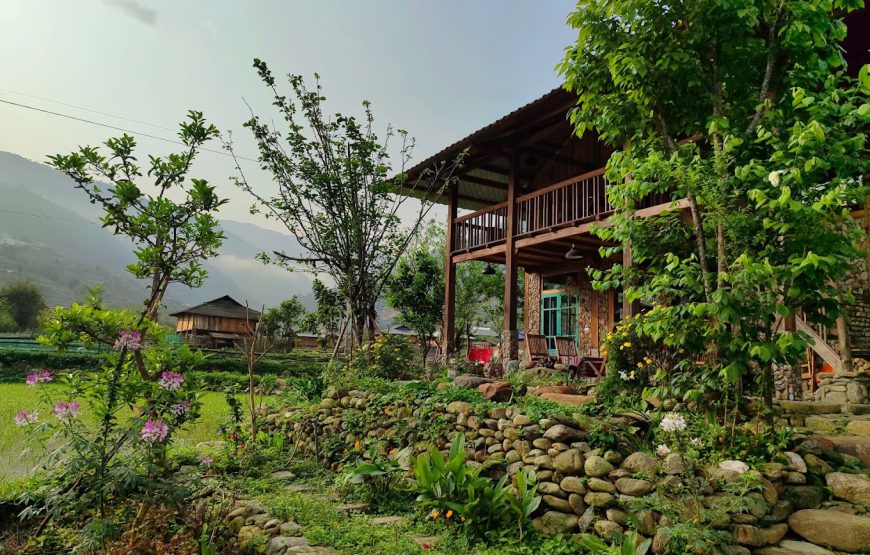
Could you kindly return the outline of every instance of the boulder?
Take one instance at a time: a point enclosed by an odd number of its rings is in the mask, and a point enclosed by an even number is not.
[[[532,520],[531,525],[540,532],[545,535],[567,534],[576,531],[579,519],[577,515],[573,514],[568,514],[556,511],[547,511],[541,516]]]
[[[570,443],[585,439],[585,433],[575,428],[567,426],[563,424],[556,424],[547,429],[543,437],[555,442]]]
[[[288,549],[296,547],[308,546],[310,541],[303,537],[292,537],[279,535],[274,537],[270,540],[266,549],[266,555],[277,555],[286,553]]]
[[[818,487],[806,485],[791,485],[785,487],[780,497],[790,502],[796,510],[807,509],[814,509],[820,506],[824,499],[824,492]]]
[[[851,420],[845,430],[847,434],[857,436],[870,436],[870,420]]]
[[[622,462],[621,467],[633,473],[638,473],[646,476],[653,477],[656,471],[656,461],[651,455],[641,452],[635,452],[630,455]]]
[[[613,465],[600,456],[590,456],[585,459],[584,464],[584,469],[587,476],[594,477],[600,477],[608,475],[614,469]]]
[[[789,527],[796,533],[810,542],[831,549],[853,553],[865,553],[870,552],[870,517],[851,515],[839,512],[811,509],[797,511],[788,518]]]
[[[583,515],[587,509],[585,501],[582,495],[577,493],[571,493],[568,498],[569,505],[570,505],[573,512],[578,515]]]
[[[509,382],[495,382],[491,383],[481,384],[478,389],[485,399],[496,402],[506,401],[510,399],[514,392],[512,384]]]
[[[806,473],[808,469],[806,464],[803,458],[799,454],[792,452],[785,452],[784,454],[788,461],[788,470],[794,471],[802,473]]]
[[[727,460],[719,462],[719,468],[726,471],[734,472],[738,474],[742,474],[749,471],[749,466],[745,462],[738,460]]]
[[[463,401],[453,401],[446,406],[447,412],[451,414],[470,414],[473,410],[472,406],[470,403]]]
[[[870,466],[870,436],[836,436],[827,438],[832,444],[835,450],[839,452],[857,457],[861,462],[863,466]]]
[[[870,507],[870,478],[862,474],[850,474],[838,472],[832,472],[825,476],[827,484],[835,497],[846,500],[854,504]]]
[[[581,494],[587,493],[587,489],[583,482],[580,478],[573,476],[567,476],[561,480],[560,485],[561,489],[567,492]]]
[[[755,552],[758,555],[835,555],[832,551],[816,545],[807,542],[792,540],[783,540],[775,547],[764,548]]]
[[[557,511],[565,513],[572,513],[574,512],[572,507],[566,499],[552,495],[542,495],[542,499],[545,504],[551,508]]]
[[[457,387],[464,389],[476,389],[483,384],[490,383],[492,380],[480,376],[469,374],[463,374],[453,378],[453,384]]]
[[[685,473],[685,465],[681,455],[677,453],[670,453],[665,458],[662,467],[666,474],[673,475],[677,475]]]
[[[615,498],[612,494],[604,492],[590,492],[585,495],[584,500],[587,505],[593,507],[601,509],[610,507],[615,504]]]
[[[546,393],[552,393],[568,395],[573,395],[577,393],[577,389],[572,386],[566,385],[558,385],[554,386],[543,386],[534,388],[529,391],[529,394],[539,396]]]
[[[652,491],[654,485],[650,482],[645,480],[624,477],[617,480],[615,484],[616,488],[623,494],[638,497],[646,495]]]
[[[788,530],[788,526],[783,523],[775,524],[767,528],[760,528],[752,525],[744,524],[739,524],[732,527],[732,532],[736,542],[739,544],[754,547],[761,547],[774,544],[780,541],[784,536]]]
[[[584,465],[584,459],[582,454],[576,449],[569,449],[556,455],[553,459],[553,470],[561,473],[564,475],[573,475],[582,473]]]
[[[599,492],[616,493],[616,488],[613,483],[607,480],[595,477],[588,479],[587,485],[589,489],[593,491]]]
[[[594,530],[599,536],[608,541],[616,540],[623,533],[623,528],[618,523],[607,520],[599,520],[594,523]]]
[[[593,397],[585,395],[564,394],[556,393],[544,393],[539,395],[542,398],[564,406],[573,407],[579,407],[590,403],[594,401]]]

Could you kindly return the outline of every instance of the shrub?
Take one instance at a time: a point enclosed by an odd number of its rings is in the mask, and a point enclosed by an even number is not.
[[[363,346],[358,353],[354,364],[361,369],[365,369],[359,374],[380,377],[393,380],[404,379],[413,379],[419,377],[422,370],[416,358],[415,348],[406,336],[388,334],[382,334],[372,341]]]
[[[415,488],[418,494],[417,500],[420,507],[432,511],[428,514],[433,520],[460,521],[475,535],[484,535],[505,528],[514,516],[522,534],[523,525],[541,501],[536,495],[533,473],[525,474],[517,480],[518,496],[513,496],[507,483],[509,477],[506,473],[497,483],[481,474],[496,462],[488,461],[476,467],[467,466],[464,434],[459,433],[454,438],[446,459],[434,445],[414,459]]]

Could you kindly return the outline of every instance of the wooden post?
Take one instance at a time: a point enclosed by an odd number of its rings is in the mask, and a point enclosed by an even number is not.
[[[626,294],[627,286],[624,282],[623,289],[623,318],[626,319],[630,318],[639,313],[640,309],[640,305],[638,301],[631,302]],[[633,266],[632,250],[630,241],[624,246],[623,253],[623,268],[629,269]]]
[[[456,349],[455,340],[455,306],[456,284],[456,265],[452,258],[454,246],[454,221],[457,215],[458,201],[457,183],[453,182],[449,187],[448,196],[448,207],[445,251],[445,298],[444,317],[442,331],[442,348],[445,361],[452,357]]]
[[[516,196],[518,173],[518,155],[515,151],[511,156],[511,162],[508,182],[507,199],[505,258],[504,315],[504,324],[502,342],[502,360],[504,364],[512,360],[518,360],[517,313],[518,298],[517,285],[517,259],[514,245]]]

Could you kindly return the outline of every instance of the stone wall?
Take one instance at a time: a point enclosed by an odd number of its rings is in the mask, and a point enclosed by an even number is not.
[[[496,407],[483,412],[464,400],[444,403],[419,395],[386,398],[372,393],[331,388],[315,411],[281,410],[267,416],[267,429],[283,431],[297,448],[338,470],[368,457],[369,445],[378,445],[384,454],[410,445],[421,451],[433,444],[444,451],[454,433],[465,432],[468,457],[477,464],[487,460],[504,461],[495,471],[512,475],[524,470],[535,472],[542,501],[532,525],[548,534],[590,531],[608,539],[625,529],[628,520],[636,520],[641,534],[654,538],[654,552],[662,553],[664,537],[657,528],[664,524],[660,513],[638,508],[637,500],[661,489],[672,492],[690,483],[701,489],[706,500],[723,495],[723,484],[738,480],[741,473],[754,473],[762,489],[748,494],[749,510],[731,514],[715,527],[733,536],[738,546],[722,546],[717,553],[750,554],[749,549],[778,544],[787,534],[835,549],[855,553],[870,549],[870,517],[864,516],[870,504],[870,477],[834,472],[833,464],[845,462],[822,444],[809,438],[782,462],[772,462],[752,471],[741,461],[725,461],[714,467],[700,468],[674,452],[661,459],[645,452],[626,452],[599,449],[588,441],[586,425],[579,417],[561,414],[533,419],[516,407]],[[634,423],[627,417],[613,417],[609,425],[626,427]],[[698,496],[685,499],[687,503],[698,503]],[[829,500],[825,482],[834,494]]]
[[[539,333],[541,323],[540,319],[541,315],[541,294],[543,283],[543,279],[542,274],[525,272],[525,290],[524,305],[525,315],[524,330],[528,333]]]
[[[855,297],[855,302],[848,306],[846,310],[849,321],[850,338],[853,350],[864,351],[870,351],[870,275],[866,261],[862,260],[854,269],[845,281],[844,285]]]

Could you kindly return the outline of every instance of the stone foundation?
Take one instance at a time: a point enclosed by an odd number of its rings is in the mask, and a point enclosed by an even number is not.
[[[803,383],[800,374],[800,367],[793,367],[789,365],[780,366],[774,365],[774,386],[776,399],[783,400],[803,400]]]
[[[503,331],[501,336],[500,347],[500,359],[506,371],[507,365],[510,361],[514,361],[518,360],[518,331]]]
[[[861,374],[856,376],[848,376],[840,374],[832,374],[822,373],[819,379],[819,389],[815,392],[813,397],[815,401],[841,403],[864,404],[868,403],[868,386],[870,386],[870,376]]]

